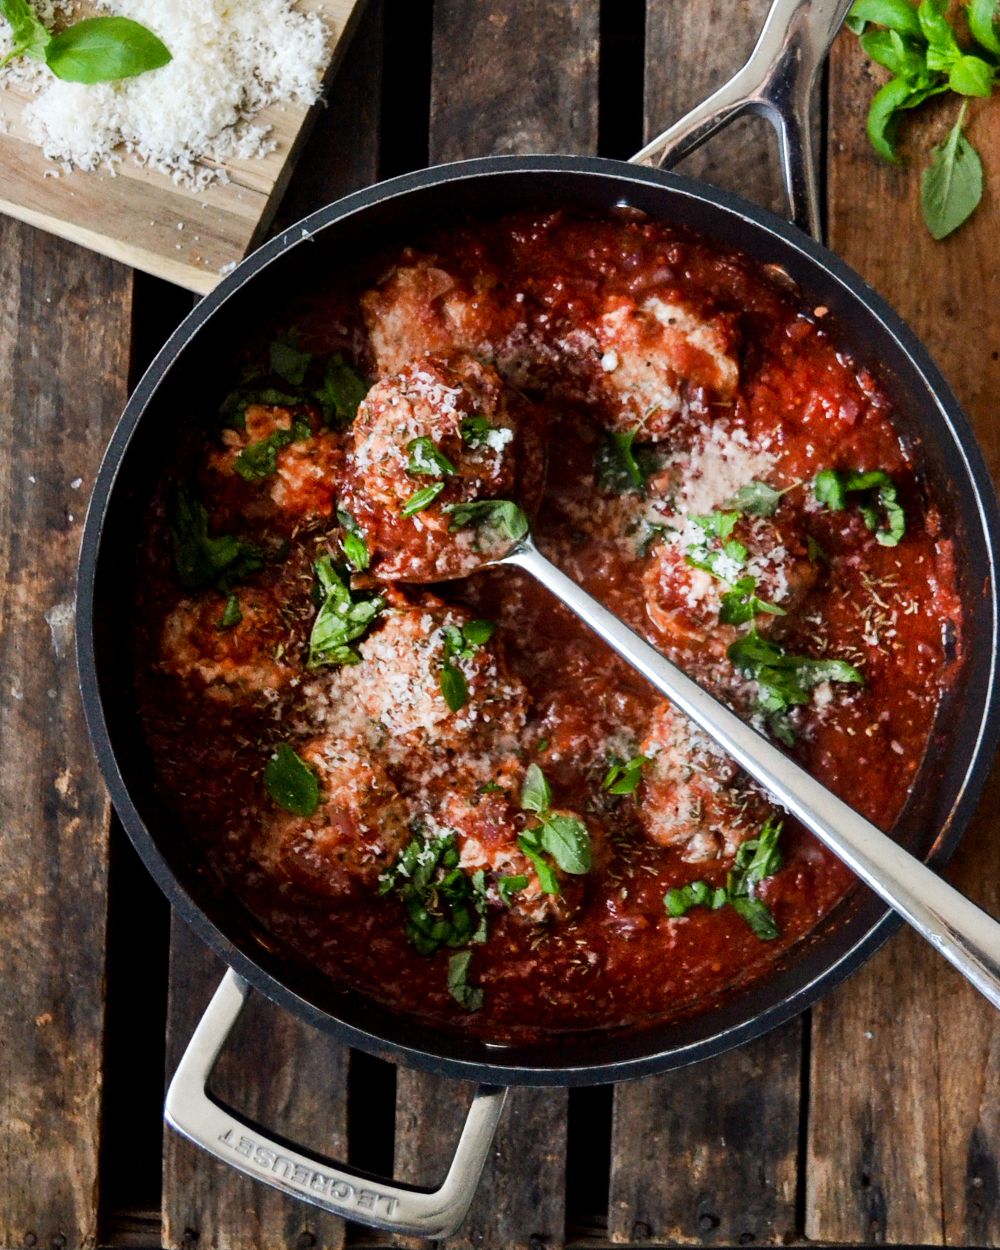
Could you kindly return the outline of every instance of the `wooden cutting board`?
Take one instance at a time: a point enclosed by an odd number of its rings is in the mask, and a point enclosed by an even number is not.
[[[0,211],[201,294],[211,291],[227,268],[241,259],[260,240],[280,200],[309,127],[312,108],[290,104],[275,105],[259,113],[254,121],[271,126],[276,148],[265,157],[225,162],[230,181],[195,193],[175,185],[168,176],[138,166],[125,157],[113,175],[104,171],[63,174],[28,140],[21,115],[28,98],[8,88],[0,92]],[[324,86],[330,81],[347,46],[365,0],[303,0],[298,7],[322,15],[330,34]]]

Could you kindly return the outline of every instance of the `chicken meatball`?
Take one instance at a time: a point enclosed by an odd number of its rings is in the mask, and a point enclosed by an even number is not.
[[[207,466],[217,488],[210,492],[215,518],[225,523],[235,515],[290,529],[327,520],[332,515],[342,476],[345,456],[343,434],[325,429],[317,415],[309,409],[252,404],[245,409],[246,430],[226,429],[222,435],[223,447],[211,455]]]
[[[502,382],[495,370],[465,355],[448,358],[428,357],[406,366],[398,374],[375,385],[361,404],[353,428],[343,505],[353,517],[370,551],[373,574],[384,580],[432,581],[460,575],[477,567],[482,560],[483,524],[491,518],[480,511],[467,518],[453,512],[455,505],[500,500],[531,506],[541,489],[544,425],[541,414]]]
[[[647,837],[659,846],[678,848],[684,861],[699,862],[731,857],[739,845],[758,830],[770,812],[766,800],[754,789],[730,757],[686,717],[664,702],[656,711],[649,733],[639,749],[649,760],[638,791],[639,809]]]
[[[643,580],[647,613],[657,630],[676,645],[702,647],[721,654],[736,637],[740,626],[753,622],[757,631],[766,634],[780,626],[781,619],[800,605],[817,579],[817,566],[809,560],[805,542],[794,523],[776,518],[740,517],[730,527],[715,517],[716,527],[711,529],[711,519],[667,514],[663,520],[668,530],[652,549]]]
[[[197,599],[183,598],[165,619],[161,636],[160,669],[186,683],[193,681],[200,683],[208,697],[225,702],[274,697],[292,678],[295,670],[281,658],[290,630],[272,593],[262,589],[242,587],[230,595],[210,593]]]
[[[362,738],[330,736],[315,739],[299,750],[299,755],[318,777],[321,801],[313,814],[307,818],[277,809],[265,820],[258,855],[262,866],[292,892],[302,890],[316,896],[338,898],[361,892],[376,893],[379,875],[387,869],[407,839],[408,810],[382,764]]]

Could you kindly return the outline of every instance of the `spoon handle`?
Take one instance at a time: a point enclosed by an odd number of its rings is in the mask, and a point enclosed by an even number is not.
[[[625,660],[716,741],[749,773],[955,966],[996,1007],[1000,1010],[1000,924],[850,807],[641,638],[538,551],[529,537],[501,562],[517,566],[537,579]]]

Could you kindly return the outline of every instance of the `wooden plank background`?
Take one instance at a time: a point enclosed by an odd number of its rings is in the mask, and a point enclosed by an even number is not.
[[[222,969],[168,914],[110,817],[83,735],[72,663],[72,578],[82,515],[98,459],[130,381],[186,310],[191,298],[21,225],[0,220],[0,425],[9,454],[0,458],[0,728],[0,836],[5,866],[0,889],[0,1250],[75,1250],[96,1245],[221,1250],[316,1250],[388,1241],[255,1185],[166,1133],[160,1158],[160,1061],[170,1071]],[[603,1090],[520,1091],[511,1098],[470,1221],[449,1247],[484,1250],[625,1244],[1000,1244],[1000,1031],[994,1013],[918,940],[904,933],[813,1012],[739,1052],[685,1071]],[[761,0],[384,0],[372,0],[278,218],[282,225],[354,187],[431,162],[487,153],[563,150],[625,156],[731,72],[751,43],[767,5]],[[862,118],[879,78],[850,37],[841,39],[833,56],[824,99],[829,242],[902,311],[930,347],[971,415],[995,473],[1000,473],[997,209],[1000,186],[1000,108],[974,101],[969,133],[985,156],[990,185],[977,217],[944,245],[932,243],[916,216],[916,172],[882,166],[867,147]],[[464,1087],[352,1055],[261,1002],[234,1037],[215,1084],[236,1105],[311,1146],[416,1181],[440,1177],[469,1093]],[[690,158],[689,170],[777,208],[782,202],[768,132],[750,122]],[[993,912],[1000,912],[1000,787],[996,780],[948,875]],[[914,152],[937,140],[951,123],[951,105],[924,110],[909,127]]]

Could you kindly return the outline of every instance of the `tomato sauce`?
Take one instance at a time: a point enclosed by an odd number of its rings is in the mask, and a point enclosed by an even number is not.
[[[880,827],[891,828],[913,784],[962,636],[951,548],[896,429],[889,400],[832,327],[781,275],[663,224],[556,214],[466,225],[374,261],[363,275],[327,275],[269,334],[295,332],[284,374],[258,382],[237,426],[222,427],[213,410],[179,452],[152,507],[136,613],[137,682],[160,787],[218,878],[292,957],[401,1012],[499,1041],[527,1042],[553,1032],[642,1025],[688,1012],[762,976],[832,910],[852,884],[849,872],[791,819],[780,829],[780,864],[749,888],[778,933],[762,938],[736,906],[667,908],[664,896],[696,881],[724,890],[741,845],[782,814],[545,591],[516,571],[497,570],[429,587],[378,583],[380,555],[368,530],[371,567],[342,573],[358,603],[386,600],[353,647],[353,662],[308,664],[324,593],[315,565],[326,556],[344,568],[344,499],[356,499],[366,472],[349,421],[327,411],[309,378],[331,351],[376,384],[363,409],[415,359],[486,361],[534,436],[519,444],[519,475],[548,469],[532,532],[544,552],[649,641],[786,748],[819,779]],[[422,953],[410,934],[398,858],[410,839],[453,837],[486,937]],[[542,818],[522,798],[532,764],[545,776],[551,812],[568,813],[590,840],[590,871],[568,871],[547,851],[560,893],[549,894],[518,840]],[[761,710],[762,684],[730,659],[730,648],[751,633],[785,656],[838,664],[782,711]],[[178,584],[176,494],[182,483],[204,510],[204,535],[249,545],[221,576],[197,570]],[[318,808],[304,816],[280,807],[264,773],[283,742],[318,781]],[[441,497],[411,519],[392,514],[395,553],[419,547],[460,474],[432,466],[428,475],[404,468],[401,489],[441,480]],[[827,471],[884,475],[831,507],[813,484]],[[467,703],[452,712],[432,678],[450,664],[461,665]],[[722,597],[750,577],[764,609],[742,621]],[[484,620],[496,627],[464,660],[447,631]],[[608,790],[608,766],[642,756],[631,793]],[[273,440],[250,479],[235,466],[247,446]],[[740,488],[767,486],[757,513],[735,506]],[[712,536],[696,518],[726,516],[729,536]],[[446,462],[470,451],[457,440]],[[889,533],[901,511],[905,533]]]

